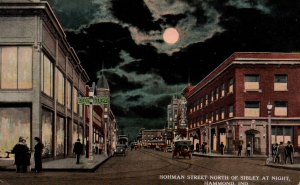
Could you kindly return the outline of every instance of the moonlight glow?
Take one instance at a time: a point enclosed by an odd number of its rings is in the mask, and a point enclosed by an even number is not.
[[[179,35],[178,31],[174,28],[168,28],[164,31],[163,35],[163,39],[166,43],[171,44],[175,44],[179,39]]]

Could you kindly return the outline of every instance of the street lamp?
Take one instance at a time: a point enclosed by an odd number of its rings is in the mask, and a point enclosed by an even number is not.
[[[272,161],[271,150],[271,114],[273,106],[270,102],[269,102],[267,106],[268,114],[268,160],[271,161]]]

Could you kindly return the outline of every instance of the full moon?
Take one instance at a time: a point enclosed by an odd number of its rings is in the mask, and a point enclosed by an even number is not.
[[[179,35],[178,31],[174,28],[168,28],[164,31],[163,35],[163,39],[166,43],[171,44],[175,44],[179,39]]]

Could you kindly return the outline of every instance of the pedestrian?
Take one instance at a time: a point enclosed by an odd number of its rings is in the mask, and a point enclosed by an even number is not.
[[[85,150],[85,152],[86,156],[85,154],[86,158],[89,158],[89,143],[90,142],[86,141]]]
[[[203,142],[201,146],[202,150],[202,153],[205,154],[206,153],[205,148],[205,143]]]
[[[222,141],[220,145],[220,150],[222,156],[224,153],[224,145]]]
[[[272,146],[272,153],[273,161],[274,163],[279,162],[278,149],[278,143],[274,144]]]
[[[243,147],[241,142],[238,147],[238,156],[241,156],[241,152]]]
[[[247,156],[250,156],[251,154],[251,142],[249,142],[246,146],[247,152]]]
[[[83,146],[80,142],[80,140],[78,137],[77,142],[76,141],[73,149],[73,153],[77,154],[76,155],[76,164],[79,164],[80,156],[82,152],[83,148]]]
[[[12,150],[11,154],[12,153],[15,154],[15,158],[16,172],[19,173],[23,173],[27,172],[27,167],[28,161],[27,161],[29,150],[29,148],[24,144],[24,140],[23,137],[19,137],[19,143],[16,144]]]
[[[40,138],[38,137],[34,137],[34,139],[36,142],[35,146],[34,147],[34,153],[35,167],[35,171],[36,173],[40,173],[42,170],[42,153],[44,146],[42,143]]]
[[[26,162],[26,171],[31,171],[31,166],[30,162],[31,156],[31,152],[29,149],[26,155],[26,160],[25,158]],[[22,141],[25,146],[28,147],[26,141],[26,139],[22,139],[24,140]]]
[[[199,152],[199,143],[196,143],[196,151]]]
[[[280,144],[278,148],[279,162],[280,164],[284,164],[282,163],[285,162],[286,149],[284,145],[283,146],[283,142],[280,142]]]
[[[294,162],[293,158],[294,148],[290,141],[288,141],[286,148],[286,152],[285,165],[287,162],[288,157],[289,159],[291,164],[295,163]]]

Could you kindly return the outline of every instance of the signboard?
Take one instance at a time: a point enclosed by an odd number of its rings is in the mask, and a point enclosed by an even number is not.
[[[105,96],[95,96],[92,101],[91,101],[90,97],[78,97],[78,104],[89,105],[92,103],[94,105],[106,105],[110,103],[109,98]]]

